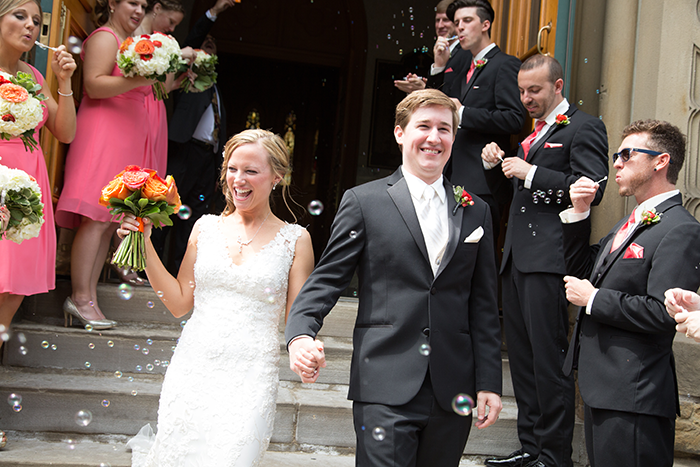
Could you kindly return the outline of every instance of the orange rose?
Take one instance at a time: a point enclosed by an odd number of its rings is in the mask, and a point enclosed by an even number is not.
[[[109,207],[109,200],[112,198],[116,198],[123,200],[133,193],[124,183],[121,177],[116,177],[118,178],[113,179],[109,184],[102,189],[101,196],[99,200],[99,204],[104,206]]]
[[[169,205],[174,205],[175,213],[179,210],[181,205],[181,201],[177,189],[174,178],[170,175],[168,175],[165,182],[168,188],[166,199]]]
[[[148,172],[142,170],[136,166],[129,166],[125,172],[122,175],[122,179],[125,185],[130,189],[135,191],[141,188],[145,183],[150,176]],[[132,170],[127,170],[130,168]]]
[[[168,187],[163,179],[153,172],[142,187],[141,197],[151,200],[156,202],[166,200],[166,196],[168,191]]]
[[[149,40],[143,39],[136,43],[134,50],[137,53],[141,55],[148,55],[153,53],[155,49],[154,44]]]
[[[119,52],[122,53],[124,53],[133,42],[134,42],[132,37],[127,37],[120,46],[119,48]]]
[[[15,103],[20,103],[26,101],[29,97],[29,93],[24,87],[10,83],[7,83],[0,86],[0,97],[8,101]]]

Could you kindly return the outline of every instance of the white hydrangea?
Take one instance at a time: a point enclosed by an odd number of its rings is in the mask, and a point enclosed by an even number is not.
[[[41,199],[41,190],[36,180],[24,171],[0,165],[0,193],[13,191],[17,191],[28,188],[37,194],[38,198]],[[19,244],[25,240],[37,237],[45,220],[42,214],[37,222],[31,223],[27,217],[23,218],[20,224],[10,228],[4,233],[4,237],[9,240]],[[2,200],[0,194],[0,202]]]
[[[211,55],[206,52],[202,50],[197,50],[196,53],[196,57],[194,61],[194,65],[197,66],[202,66],[202,64],[211,59]]]
[[[43,118],[43,110],[40,101],[30,95],[28,99],[20,103],[14,103],[0,98],[0,117],[5,115],[10,114],[14,117],[15,121],[6,121],[0,120],[0,132],[8,134],[12,136],[18,136],[29,130],[36,128]]]
[[[130,71],[126,72],[123,71],[126,77],[141,76],[153,78],[177,71],[177,67],[171,65],[174,63],[186,63],[181,57],[181,50],[176,40],[171,36],[156,32],[147,37],[142,36],[136,37],[124,52],[118,52],[118,61],[121,54],[130,60],[134,65]],[[160,42],[160,45],[155,47],[151,58],[147,60],[143,60],[140,54],[135,52],[136,45],[143,40],[149,40],[152,42]]]
[[[39,236],[41,228],[45,221],[42,215],[37,223],[30,223],[27,218],[24,218],[21,223],[17,226],[9,228],[5,233],[5,238],[18,244],[22,244],[22,241],[37,237]]]

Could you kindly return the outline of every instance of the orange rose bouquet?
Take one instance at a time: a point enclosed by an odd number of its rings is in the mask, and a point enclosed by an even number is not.
[[[154,170],[131,165],[128,166],[103,188],[99,204],[108,207],[111,213],[115,218],[126,213],[130,213],[136,216],[140,224],[141,228],[139,232],[131,232],[124,239],[112,258],[112,263],[116,264],[121,267],[129,267],[138,271],[144,270],[146,265],[145,243],[142,218],[149,218],[155,227],[169,226],[173,224],[169,216],[179,210],[181,203],[174,179],[169,174],[164,181]]]

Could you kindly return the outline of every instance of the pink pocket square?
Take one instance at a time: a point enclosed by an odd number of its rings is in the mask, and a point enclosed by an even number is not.
[[[623,255],[623,259],[637,258],[638,259],[644,258],[644,248],[636,243],[632,243],[627,249]]]
[[[559,143],[552,143],[546,142],[544,146],[545,149],[550,148],[559,148],[563,146],[563,144]]]
[[[451,72],[455,71],[451,68],[453,67],[448,68],[446,71],[445,69],[445,73]]]

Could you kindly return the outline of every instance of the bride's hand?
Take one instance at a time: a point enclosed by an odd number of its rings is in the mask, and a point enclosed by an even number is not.
[[[117,230],[117,235],[122,239],[131,232],[140,231],[139,223],[136,217],[132,214],[126,214],[123,218],[120,226]],[[146,218],[142,218],[144,236],[147,240],[150,237],[152,226],[150,219]]]

